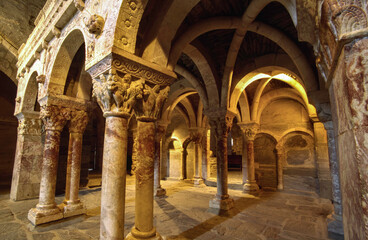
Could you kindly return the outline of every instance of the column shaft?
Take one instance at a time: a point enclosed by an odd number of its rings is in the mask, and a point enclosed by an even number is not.
[[[155,144],[155,149],[154,168],[154,195],[157,196],[163,196],[166,194],[166,190],[162,188],[160,183],[161,179],[161,156],[162,146],[162,142],[161,138],[160,141],[156,141],[159,139],[156,139]]]
[[[102,184],[101,197],[101,209],[100,232],[100,239],[112,239],[116,240],[120,239],[124,239],[124,225],[125,203],[126,172],[127,142],[127,124],[128,120],[125,118],[113,116],[107,116],[106,119],[105,134],[103,158]]]
[[[282,190],[283,190],[284,186],[283,181],[283,153],[282,155],[281,150],[277,150],[277,180],[278,178],[277,185],[277,189]]]

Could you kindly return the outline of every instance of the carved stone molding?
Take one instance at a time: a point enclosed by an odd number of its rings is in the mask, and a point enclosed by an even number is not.
[[[166,86],[171,85],[175,78],[175,76],[164,73],[152,68],[152,67],[145,65],[148,64],[143,59],[134,57],[127,54],[123,55],[113,54],[113,58],[112,65],[115,69],[127,73],[129,73],[135,77],[145,79],[145,81],[149,82],[156,85]]]
[[[68,123],[69,132],[82,133],[84,132],[89,120],[89,117],[87,112],[82,110],[72,110],[71,113],[71,118],[69,124]]]
[[[134,106],[134,112],[138,120],[143,121],[153,121],[157,120],[161,111],[163,104],[166,100],[168,98],[168,94],[170,90],[169,85],[161,89],[161,85],[157,85],[150,87],[147,83],[142,84],[143,90],[143,97],[138,99],[136,104]]]
[[[83,11],[85,7],[85,4],[83,0],[73,0],[75,6],[79,11]]]
[[[71,119],[71,109],[65,107],[53,105],[45,106],[46,105],[42,106],[41,105],[40,117],[44,123],[45,129],[47,130],[62,131],[62,130],[65,125],[67,121]]]
[[[41,135],[41,120],[39,119],[25,118],[21,118],[23,119],[19,119],[18,132],[18,134],[23,135]]]

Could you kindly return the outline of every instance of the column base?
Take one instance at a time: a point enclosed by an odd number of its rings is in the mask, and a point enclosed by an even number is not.
[[[193,180],[193,184],[197,186],[204,185],[204,180],[201,178],[194,178]]]
[[[234,207],[234,200],[227,195],[226,197],[222,196],[220,198],[217,196],[209,202],[209,207],[212,208],[221,210],[225,210],[225,211],[229,210]]]
[[[84,207],[82,202],[74,203],[67,202],[65,205],[65,203],[61,204],[61,207],[63,207],[63,212],[64,218],[66,218],[74,216],[81,215],[86,213],[86,211]]]
[[[278,185],[277,188],[279,190],[283,190],[284,188],[284,186],[282,185]]]
[[[166,190],[160,187],[154,190],[154,196],[157,197],[165,196],[166,194]]]
[[[330,236],[331,232],[333,234],[341,235],[342,236],[344,235],[343,226],[342,217],[334,214],[332,217],[332,219],[330,219],[327,225],[328,227],[328,232]]]
[[[156,232],[156,228],[153,228],[153,230],[149,232],[142,232],[138,230],[134,227],[133,227],[130,233],[126,236],[125,240],[162,240],[162,238],[159,233]]]
[[[52,207],[54,208],[47,208],[43,209],[39,207],[33,208],[29,210],[28,214],[28,218],[34,226],[54,221],[59,220],[63,218],[63,214],[61,210],[56,206]]]
[[[243,186],[243,192],[246,193],[252,194],[260,192],[259,191],[259,187],[255,181],[247,181]]]

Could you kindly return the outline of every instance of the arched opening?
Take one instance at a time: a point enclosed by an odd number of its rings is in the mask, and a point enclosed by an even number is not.
[[[10,188],[12,176],[16,146],[17,132],[17,119],[14,115],[15,105],[15,100],[17,88],[13,81],[6,75],[0,71],[0,106],[1,104],[0,113],[0,173],[0,188],[3,189],[9,190]]]

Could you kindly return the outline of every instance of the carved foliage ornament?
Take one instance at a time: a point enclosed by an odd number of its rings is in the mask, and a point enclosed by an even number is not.
[[[71,119],[71,110],[68,108],[60,106],[52,105],[48,105],[50,106],[41,106],[40,117],[44,123],[45,127],[46,130],[50,130],[61,131],[65,125],[67,121]]]
[[[153,84],[162,85],[169,85],[175,80],[171,77],[158,71],[152,69],[148,67],[133,61],[125,58],[123,59],[118,58],[114,59],[112,64],[116,69],[120,71],[129,73],[140,78],[146,79],[144,80]]]
[[[39,119],[24,118],[19,120],[18,130],[18,134],[27,135],[41,135],[41,123],[40,119]]]
[[[82,110],[72,110],[71,113],[71,118],[69,124],[68,123],[69,132],[82,133],[83,133],[88,123],[89,118],[87,112]]]
[[[342,34],[349,33],[361,29],[368,27],[367,21],[367,17],[366,13],[367,5],[366,1],[330,0],[326,0],[323,5],[323,14],[327,16],[329,26],[331,31],[335,37],[335,39],[339,39]]]

